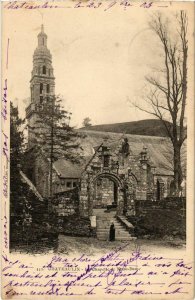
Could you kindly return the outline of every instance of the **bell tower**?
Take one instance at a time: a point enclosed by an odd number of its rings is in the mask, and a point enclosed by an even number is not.
[[[38,45],[34,52],[33,57],[33,69],[31,73],[30,88],[30,105],[26,109],[26,117],[28,121],[28,147],[30,148],[35,145],[35,141],[32,128],[36,127],[36,124],[39,117],[39,113],[45,105],[48,105],[50,101],[54,101],[54,97],[55,91],[55,78],[53,73],[52,60],[52,56],[47,46],[47,36],[44,31],[44,27],[45,26],[41,25],[41,31],[38,35]]]

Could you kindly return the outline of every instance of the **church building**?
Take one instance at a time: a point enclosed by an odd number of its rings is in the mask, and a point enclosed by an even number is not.
[[[167,138],[125,135],[121,139],[121,134],[85,131],[86,137],[83,142],[83,148],[85,159],[83,165],[76,165],[67,160],[63,159],[57,160],[53,166],[53,191],[52,196],[49,188],[50,178],[49,158],[44,155],[39,153],[27,171],[27,176],[34,184],[39,192],[43,197],[47,197],[51,196],[58,200],[55,209],[56,213],[60,216],[66,216],[74,213],[78,209],[81,216],[86,217],[93,216],[95,209],[111,207],[116,209],[118,215],[130,215],[134,214],[135,202],[148,200],[157,201],[171,194],[171,183],[173,179],[173,174],[170,164],[163,152],[165,149],[169,149],[170,145]],[[32,128],[36,127],[39,119],[39,113],[45,106],[49,106],[55,98],[55,83],[54,70],[52,64],[52,56],[47,46],[47,37],[42,24],[41,31],[38,35],[38,44],[33,55],[33,66],[30,83],[30,103],[26,110],[26,117],[28,124],[28,151],[29,155],[33,152],[37,142],[34,135]],[[75,190],[76,187],[78,189],[79,203],[69,199],[68,192]]]
[[[55,101],[55,83],[54,70],[52,64],[52,56],[47,46],[47,37],[42,24],[41,31],[38,35],[38,44],[33,55],[33,69],[31,73],[30,88],[30,103],[26,110],[26,117],[28,125],[28,156],[35,151],[37,144],[41,138],[41,132],[42,128],[39,128],[39,116],[44,107],[49,107],[53,104],[52,101]],[[29,178],[35,185],[43,197],[47,197],[50,196],[49,182],[50,178],[49,162],[49,157],[43,153],[39,153],[28,168],[27,173]],[[53,164],[53,175],[55,182],[53,183],[54,193],[74,188],[80,176],[80,172],[76,166],[73,167],[71,162],[62,159]],[[34,136],[36,131],[36,137]],[[37,130],[33,129],[37,128]]]

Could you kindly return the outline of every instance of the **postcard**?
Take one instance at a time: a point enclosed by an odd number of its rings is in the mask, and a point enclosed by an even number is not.
[[[1,2],[2,20],[1,135],[1,234],[2,238],[1,257],[1,273],[2,299],[144,299],[193,299],[194,291],[194,1],[131,1],[115,0],[55,1],[5,1]]]

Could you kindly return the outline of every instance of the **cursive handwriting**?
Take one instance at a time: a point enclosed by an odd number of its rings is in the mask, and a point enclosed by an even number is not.
[[[15,10],[24,8],[22,9],[47,9],[58,8],[58,5],[54,5],[48,2],[44,2],[43,4],[35,4],[28,2],[24,1],[26,2],[15,1],[11,1],[7,3],[4,7],[7,9],[13,9]]]
[[[95,1],[90,0],[86,1],[68,1],[68,6],[65,1],[60,2],[62,3],[61,5],[55,3],[55,1],[49,2],[49,1],[37,4],[37,3],[30,2],[26,1],[20,2],[22,1],[11,1],[6,4],[5,4],[4,8],[10,10],[29,9],[33,10],[38,9],[66,9],[64,8],[71,9],[69,8],[78,9],[88,9],[92,10],[97,9],[101,9],[106,12],[116,7],[123,8],[121,9],[126,10],[132,7],[136,7],[144,9],[149,9],[153,6],[155,5],[158,7],[168,7],[168,5],[159,6],[157,3],[148,1],[142,2],[138,2],[127,0],[113,0],[109,1],[99,0]]]
[[[9,157],[8,144],[8,137],[3,131],[3,139],[4,137],[3,144],[3,154],[6,158],[7,162],[9,161]]]
[[[3,90],[2,105],[2,109],[1,114],[3,118],[4,121],[8,120],[7,119],[7,79],[5,79],[4,84]]]
[[[4,169],[3,180],[2,179],[3,184],[2,182],[3,188],[3,194],[6,199],[8,196],[8,170],[6,169]]]
[[[8,222],[6,214],[5,213],[3,220],[3,232],[4,246],[7,250],[8,248],[8,227],[7,229],[8,225]]]
[[[52,257],[50,261],[40,267],[38,272],[37,268],[33,268],[31,264],[25,265],[19,260],[11,260],[6,256],[3,257],[4,262],[3,275],[6,279],[3,288],[8,295],[12,294],[16,287],[18,293],[23,292],[23,286],[28,291],[28,295],[39,296],[47,295],[58,296],[69,296],[94,295],[100,293],[114,295],[172,295],[187,294],[190,289],[186,289],[192,284],[192,263],[186,263],[183,259],[167,257],[159,255],[147,254],[142,253],[139,249],[130,253],[128,258],[123,254],[128,244],[123,245],[104,255],[96,259],[83,254],[78,257],[65,257],[56,255]],[[77,266],[77,271],[64,271],[64,266]]]

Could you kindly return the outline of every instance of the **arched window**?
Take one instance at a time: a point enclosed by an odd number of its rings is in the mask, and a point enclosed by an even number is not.
[[[48,73],[50,77],[51,74],[51,70],[49,68]]]
[[[104,167],[109,167],[109,156],[108,155],[104,155]]]
[[[43,66],[42,73],[45,74],[46,74],[46,66]]]
[[[43,83],[40,83],[40,103],[44,102],[43,101],[43,95],[42,97],[43,91]]]
[[[158,179],[157,181],[157,192],[156,190],[157,194],[157,200],[160,200],[161,198],[161,194],[160,183]]]
[[[157,179],[157,184],[156,182],[157,191],[156,189],[157,195],[156,199],[158,200],[162,200],[164,196],[164,181],[163,183],[162,179]]]
[[[174,196],[175,188],[175,183],[173,179],[170,183],[170,196]]]
[[[50,93],[50,86],[51,85],[47,84],[47,93]]]
[[[43,92],[43,83],[40,83],[40,94],[44,93]]]

